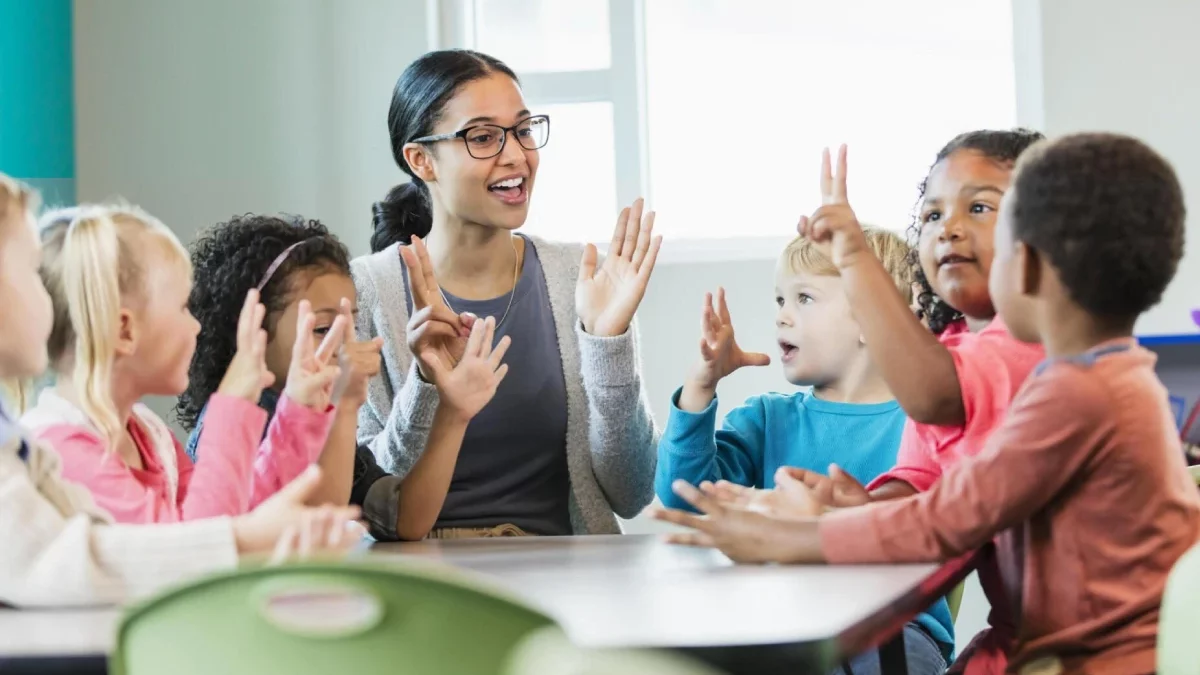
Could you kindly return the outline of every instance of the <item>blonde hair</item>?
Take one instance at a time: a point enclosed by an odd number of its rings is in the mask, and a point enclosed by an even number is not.
[[[112,398],[112,375],[123,304],[128,299],[145,299],[151,290],[146,281],[149,265],[167,263],[182,265],[190,273],[189,256],[174,234],[157,219],[137,207],[125,205],[87,205],[48,213],[42,219],[43,258],[41,268],[43,281],[52,299],[54,318],[48,349],[52,365],[60,371],[73,355],[73,377],[82,410],[111,445],[122,433],[124,421],[119,419]],[[151,241],[156,241],[163,256],[151,264],[152,255],[148,255]]]
[[[912,304],[912,285],[915,279],[912,265],[909,258],[911,248],[899,234],[878,227],[864,226],[863,229],[869,248],[881,262],[893,280],[905,301]],[[839,272],[832,259],[823,252],[818,244],[804,237],[800,236],[790,242],[781,256],[793,273],[805,273],[826,276],[839,276]]]
[[[26,227],[40,205],[39,194],[27,185],[0,172],[0,227],[9,228],[11,221],[22,220],[17,226]],[[15,378],[7,378],[0,382],[0,386],[9,400],[15,407],[18,415],[27,408],[32,390],[31,384]],[[7,235],[8,230],[4,229],[2,234]]]

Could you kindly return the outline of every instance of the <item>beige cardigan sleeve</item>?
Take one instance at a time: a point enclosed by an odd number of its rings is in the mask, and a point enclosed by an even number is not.
[[[230,518],[217,518],[177,524],[147,525],[112,525],[84,488],[66,482],[60,476],[58,456],[48,447],[30,444],[24,460],[18,454],[20,440],[15,438],[0,450],[0,602],[18,606],[55,606],[121,603],[204,573],[235,567],[237,556]]]

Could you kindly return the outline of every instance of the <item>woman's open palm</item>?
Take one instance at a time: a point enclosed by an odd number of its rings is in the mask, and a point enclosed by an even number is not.
[[[582,258],[576,292],[576,310],[586,332],[597,337],[611,337],[625,334],[645,293],[663,238],[653,235],[655,213],[651,211],[642,217],[644,202],[639,198],[632,206],[622,210],[617,222],[610,248],[603,262],[598,265],[598,253],[594,245],[587,245]]]

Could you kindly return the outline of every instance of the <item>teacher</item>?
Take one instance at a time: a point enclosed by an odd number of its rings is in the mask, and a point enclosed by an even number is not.
[[[550,242],[516,233],[526,220],[539,168],[539,150],[549,141],[550,119],[528,108],[515,73],[499,60],[471,50],[431,51],[411,64],[395,84],[388,117],[392,154],[399,168],[411,178],[374,205],[373,254],[351,262],[358,295],[360,335],[382,337],[384,367],[359,415],[359,444],[369,446],[383,467],[403,478],[422,454],[438,404],[438,390],[430,382],[429,358],[451,366],[461,357],[474,317],[495,317],[495,340],[509,335],[508,372],[492,401],[467,425],[459,453],[436,462],[449,478],[446,496],[430,538],[620,533],[615,515],[631,518],[652,501],[658,435],[642,384],[634,314],[644,294],[662,239],[652,236],[653,212],[642,219],[640,200],[620,213],[608,257],[599,263],[595,247]],[[399,533],[402,538],[422,538],[426,532]]]

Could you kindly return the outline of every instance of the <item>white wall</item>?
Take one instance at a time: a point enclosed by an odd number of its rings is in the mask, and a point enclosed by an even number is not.
[[[286,211],[321,218],[358,253],[366,252],[370,226],[369,206],[399,179],[386,139],[386,114],[392,86],[406,64],[427,50],[425,0],[252,0],[77,0],[75,4],[75,58],[78,196],[83,201],[121,195],[163,219],[186,243],[199,229],[236,213]]]

